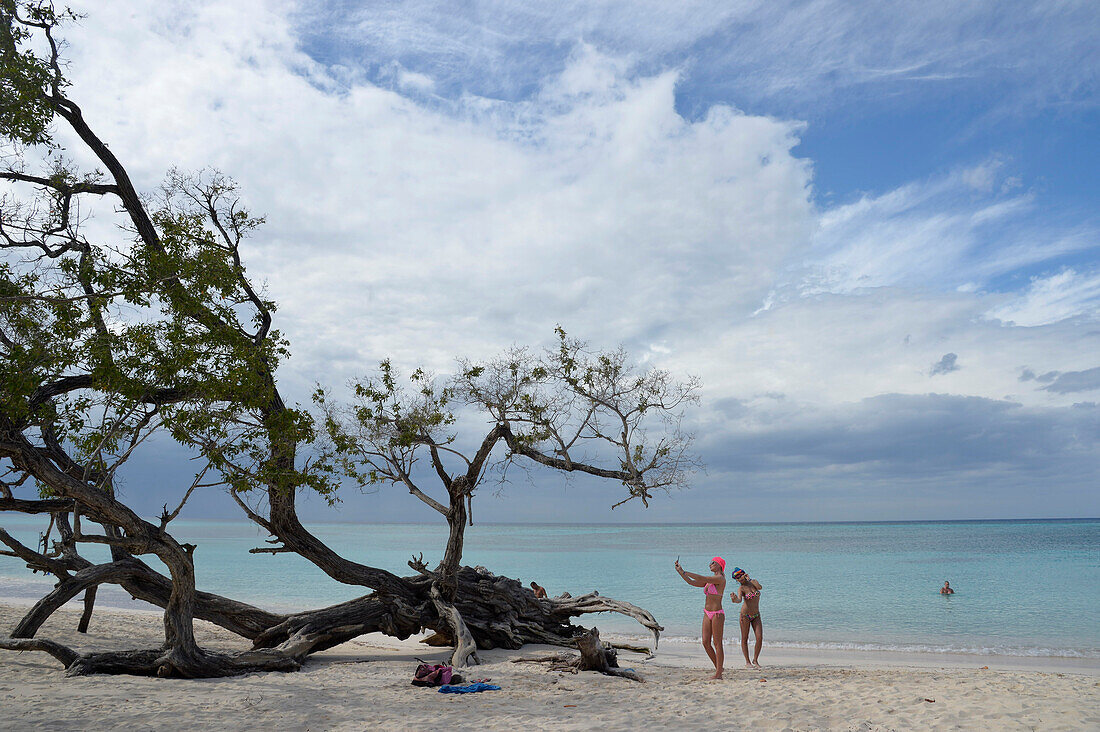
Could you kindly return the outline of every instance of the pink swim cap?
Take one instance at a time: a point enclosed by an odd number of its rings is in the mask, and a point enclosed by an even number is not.
[[[724,572],[726,564],[725,560],[720,557],[713,557],[712,561],[718,563],[721,567]]]

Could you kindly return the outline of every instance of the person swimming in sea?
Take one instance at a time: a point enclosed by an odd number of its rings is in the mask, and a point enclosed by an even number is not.
[[[743,603],[739,618],[741,635],[741,647],[746,663],[746,668],[761,668],[758,660],[762,646],[763,638],[762,623],[759,605],[759,598],[762,587],[760,582],[753,579],[741,568],[735,568],[731,577],[739,582],[740,587],[729,596],[734,603]],[[751,662],[749,657],[748,646],[748,638],[750,627],[753,631],[755,636],[754,652]]]
[[[708,566],[712,574],[708,576],[683,571],[678,558],[674,566],[684,581],[693,586],[703,588],[705,600],[702,624],[702,644],[715,669],[712,679],[722,679],[724,660],[723,635],[725,615],[722,606],[722,596],[727,582],[724,575],[725,561],[716,555]]]
[[[943,586],[940,591],[940,595],[949,595],[954,594],[954,590],[950,586],[949,582],[945,581]]]

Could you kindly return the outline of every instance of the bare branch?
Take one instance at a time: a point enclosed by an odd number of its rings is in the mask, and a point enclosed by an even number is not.
[[[60,511],[72,511],[75,505],[72,499],[58,499],[24,500],[5,497],[0,500],[0,511],[15,511],[28,514],[53,513]]]
[[[210,463],[207,463],[199,473],[198,473],[177,507],[172,512],[168,512],[167,507],[165,503],[160,519],[160,527],[163,531],[169,523],[176,518],[194,491],[201,483],[202,479],[210,468]]]
[[[0,180],[7,180],[30,183],[48,188],[67,195],[75,195],[87,193],[96,195],[119,194],[118,186],[107,184],[101,184],[86,182],[70,182],[59,176],[48,178],[29,175],[20,172],[10,171],[0,171]]]
[[[268,553],[272,554],[283,553],[294,553],[295,550],[288,547],[282,546],[280,547],[258,547],[250,549],[248,553],[255,554]]]
[[[80,656],[77,652],[63,645],[53,641],[42,639],[13,639],[0,637],[0,649],[20,651],[41,651],[49,654],[59,661],[67,668],[73,664]]]

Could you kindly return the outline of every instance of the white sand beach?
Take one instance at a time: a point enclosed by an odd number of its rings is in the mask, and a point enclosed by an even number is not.
[[[455,696],[409,685],[416,658],[443,659],[446,651],[374,634],[314,656],[300,672],[254,674],[226,679],[194,680],[118,677],[66,678],[59,664],[47,654],[0,651],[0,728],[66,730],[94,729],[343,730],[376,729],[531,729],[752,728],[783,730],[999,729],[1100,730],[1100,664],[1095,660],[813,652],[765,648],[763,672],[740,669],[738,648],[727,646],[729,667],[725,681],[709,681],[701,648],[665,643],[654,658],[623,652],[620,660],[645,676],[644,684],[587,672],[576,674],[547,671],[543,665],[510,661],[558,649],[531,647],[518,651],[482,651],[483,665],[470,670],[473,678],[490,677],[502,690]],[[159,614],[97,609],[87,636],[75,632],[79,611],[66,609],[53,616],[39,634],[84,650],[155,646],[160,632]],[[223,630],[200,620],[196,630],[204,646],[223,649],[242,648],[243,641]],[[0,605],[0,628],[9,629],[26,608]]]

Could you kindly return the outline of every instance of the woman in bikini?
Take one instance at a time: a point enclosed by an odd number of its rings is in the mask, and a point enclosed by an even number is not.
[[[741,647],[746,663],[746,668],[761,668],[758,660],[763,642],[762,622],[759,607],[759,598],[762,587],[761,583],[749,577],[745,571],[739,568],[735,568],[732,577],[740,583],[737,591],[730,593],[731,600],[735,603],[743,603],[740,615]],[[755,637],[754,653],[751,662],[749,658],[748,645],[749,628],[753,630]]]
[[[678,559],[675,563],[675,568],[682,578],[689,584],[696,587],[703,587],[705,596],[704,617],[702,623],[702,644],[715,668],[713,679],[722,679],[724,659],[723,636],[725,614],[722,605],[722,597],[726,583],[724,574],[725,562],[721,557],[714,557],[709,566],[712,575],[708,576],[683,571]]]

